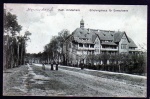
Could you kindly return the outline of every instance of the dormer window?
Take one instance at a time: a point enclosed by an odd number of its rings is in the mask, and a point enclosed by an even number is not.
[[[121,44],[121,49],[126,49],[127,48],[127,44]]]

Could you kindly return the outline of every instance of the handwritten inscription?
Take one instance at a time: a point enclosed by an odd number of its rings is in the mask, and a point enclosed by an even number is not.
[[[49,8],[43,8],[39,9],[29,8],[25,11],[32,11],[30,12],[37,11],[43,11],[52,12],[53,11],[53,7]]]

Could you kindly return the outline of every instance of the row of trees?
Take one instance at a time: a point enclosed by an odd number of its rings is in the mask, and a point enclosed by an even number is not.
[[[64,61],[63,47],[63,43],[65,40],[70,34],[68,30],[64,29],[65,30],[60,31],[57,36],[52,36],[52,38],[49,43],[44,46],[44,51],[42,52],[40,52],[36,54],[29,54],[27,55],[29,59],[32,59],[34,63],[35,58],[36,59],[38,59],[40,63],[44,63],[42,62],[46,63],[59,62],[59,63]]]
[[[147,53],[146,52],[135,54],[111,54],[103,53],[105,54],[93,55],[95,54],[87,56],[87,61],[91,64],[85,64],[86,69],[87,68],[94,69],[104,70],[118,72],[134,73],[137,74],[145,74],[146,72],[146,67],[147,63],[146,65]]]
[[[3,15],[4,21],[4,26],[3,47],[3,65],[4,69],[11,68],[21,65],[24,63],[26,43],[27,40],[29,40],[29,35],[30,35],[32,34],[28,31],[27,30],[23,36],[20,36],[20,31],[22,30],[22,26],[18,24],[17,20],[17,16],[13,14],[12,14],[5,9],[4,12],[4,17]]]
[[[53,36],[51,40],[50,39],[50,44],[49,42],[46,46],[45,44],[43,55],[43,59],[48,61],[47,62],[47,63],[54,62],[52,61],[59,62],[63,62],[64,57],[62,56],[64,56],[63,53],[63,44],[66,39],[70,34],[71,33],[67,30],[65,29],[61,31],[60,31],[57,36]]]

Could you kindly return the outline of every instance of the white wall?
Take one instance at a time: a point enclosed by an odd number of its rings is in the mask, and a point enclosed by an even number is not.
[[[119,53],[123,52],[127,52],[128,54],[129,44],[129,43],[125,34],[124,34],[121,39],[119,43]],[[127,44],[126,49],[121,49],[121,45],[123,44]],[[125,39],[124,40],[124,38],[125,38]]]
[[[94,48],[99,50],[97,53],[95,50],[94,54],[99,54],[100,52],[100,41],[98,37],[99,36],[97,36],[94,43],[95,43]]]

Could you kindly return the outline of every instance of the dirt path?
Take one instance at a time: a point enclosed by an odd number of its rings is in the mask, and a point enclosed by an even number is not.
[[[8,79],[3,81],[6,82],[5,87],[5,91],[7,94],[5,92],[5,96],[6,95],[10,94],[10,91],[8,94],[8,90],[13,89],[15,89],[12,91],[17,92],[17,86],[19,90],[17,93],[21,95],[41,96],[79,96],[94,97],[92,96],[99,97],[142,97],[146,96],[146,88],[147,87],[138,85],[126,83],[123,81],[119,81],[114,79],[110,79],[106,77],[97,76],[92,74],[84,73],[84,71],[68,70],[70,69],[61,68],[60,67],[58,71],[52,71],[50,70],[50,66],[45,69],[47,70],[42,70],[41,66],[37,66],[33,65],[32,66],[28,66],[20,67],[20,69],[16,70],[16,72],[12,73],[10,77],[7,77],[4,73],[4,77]],[[14,84],[7,83],[10,82],[16,83]],[[17,83],[17,81],[20,81],[20,83]],[[22,83],[20,80],[22,79]],[[13,80],[10,79],[14,78],[13,79]]]
[[[6,96],[4,95],[11,96],[24,96],[28,95],[27,91],[24,90],[25,85],[24,78],[22,78],[23,76],[28,74],[28,70],[27,66],[20,66],[22,67],[12,68],[14,69],[9,69],[3,72],[3,95]]]

